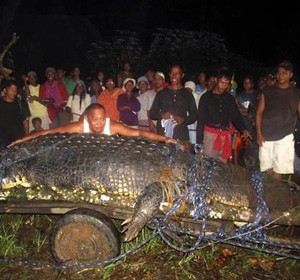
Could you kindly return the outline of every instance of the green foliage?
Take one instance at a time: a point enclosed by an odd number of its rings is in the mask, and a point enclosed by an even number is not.
[[[6,257],[10,257],[18,255],[26,256],[27,247],[23,245],[18,242],[17,234],[23,223],[21,218],[18,219],[7,224],[2,224],[1,222],[0,233],[0,255]]]
[[[36,252],[40,252],[44,245],[45,244],[47,243],[48,239],[48,237],[47,236],[43,236],[40,232],[38,232],[33,240],[33,244],[34,244],[36,248]]]

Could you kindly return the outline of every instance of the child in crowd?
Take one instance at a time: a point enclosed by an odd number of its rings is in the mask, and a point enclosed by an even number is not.
[[[34,117],[32,120],[32,124],[34,128],[34,129],[30,131],[30,134],[32,134],[45,129],[42,128],[42,122],[41,118],[37,117]]]

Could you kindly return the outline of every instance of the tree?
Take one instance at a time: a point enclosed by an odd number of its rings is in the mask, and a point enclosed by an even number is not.
[[[142,52],[140,41],[136,33],[131,31],[125,30],[118,30],[115,36],[114,35],[110,41],[100,41],[96,43],[92,43],[91,48],[87,54],[87,58],[92,69],[104,69],[105,72],[116,73],[123,67],[124,62],[128,61],[138,69],[143,65]]]
[[[154,38],[150,46],[147,58],[161,70],[166,71],[166,66],[167,67],[174,63],[178,63],[184,66],[187,72],[197,72],[201,68],[207,69],[214,68],[227,61],[228,52],[223,38],[219,34],[207,32],[200,32],[178,29],[173,30],[169,29],[160,28],[153,34]]]
[[[9,0],[6,4],[0,7],[0,33],[1,43],[8,41],[10,37],[13,32],[12,32],[17,11],[19,7],[21,0]],[[18,38],[14,33],[13,37],[10,43],[6,46],[0,44],[1,57],[0,64],[0,75],[6,78],[11,74],[14,62],[12,55],[9,51],[10,47],[15,43]]]
[[[5,46],[3,50],[0,54],[0,75],[7,79],[12,72],[12,71],[13,70],[8,68],[3,65],[4,58],[7,53],[13,44],[15,44],[19,37],[14,33],[10,42]]]

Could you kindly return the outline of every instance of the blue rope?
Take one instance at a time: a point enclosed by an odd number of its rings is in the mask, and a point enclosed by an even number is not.
[[[176,250],[185,253],[190,252],[200,247],[201,243],[210,243],[214,242],[221,243],[261,252],[299,260],[300,256],[275,250],[274,247],[293,250],[300,250],[300,246],[295,244],[287,244],[279,242],[271,242],[268,238],[265,228],[270,223],[269,210],[264,200],[262,174],[257,171],[253,172],[251,176],[251,182],[257,194],[257,199],[256,216],[251,224],[247,224],[239,229],[232,232],[228,237],[223,227],[210,235],[206,235],[206,220],[208,213],[208,207],[206,203],[206,192],[207,184],[212,175],[216,165],[216,161],[210,162],[203,157],[201,146],[197,146],[198,151],[200,151],[200,156],[196,155],[193,163],[189,170],[189,174],[191,174],[192,179],[186,179],[186,183],[189,188],[188,194],[186,198],[186,202],[192,202],[194,207],[194,213],[193,217],[195,220],[202,216],[201,225],[199,225],[199,235],[188,230],[179,228],[174,225],[169,224],[168,221],[173,214],[178,210],[183,201],[183,193],[173,205],[163,218],[152,220],[156,227],[153,234],[130,250],[114,258],[105,261],[81,264],[57,264],[53,265],[16,259],[8,261],[0,258],[0,262],[13,262],[19,264],[44,268],[69,269],[80,269],[103,266],[113,263],[122,259],[143,246],[155,237],[159,235],[167,245]],[[170,241],[166,234],[168,230],[179,234],[196,238],[195,242],[189,246],[177,246]],[[199,164],[202,164],[202,185],[198,185],[197,174]],[[168,155],[168,162],[170,166],[173,163],[177,150],[175,149]],[[180,188],[179,182],[174,182],[178,190]],[[263,246],[272,247],[273,249],[258,247]],[[245,243],[253,243],[251,245]]]
[[[194,212],[193,217],[196,221],[200,216],[207,217],[208,213],[208,207],[206,201],[206,189],[207,183],[211,176],[212,172],[210,169],[208,172],[203,171],[206,167],[203,166],[204,162],[203,161],[203,151],[201,145],[197,144],[196,143],[195,148],[196,155],[194,156],[194,160],[188,172],[188,173],[192,175],[192,182],[187,181],[186,183],[189,188],[187,198],[187,203],[192,202],[194,207]],[[198,183],[198,179],[197,175],[199,164],[202,164],[202,170],[201,176],[202,180],[202,184],[201,187]]]
[[[267,238],[267,233],[264,227],[260,226],[269,223],[270,219],[269,210],[264,198],[263,177],[262,173],[258,171],[254,171],[251,175],[251,181],[252,185],[256,191],[257,195],[257,199],[256,214],[254,219],[252,223],[248,223],[233,232],[232,235],[238,235],[242,233],[247,233],[242,235],[241,239],[244,241],[251,239],[253,234],[259,239]]]
[[[293,259],[300,260],[300,256],[283,252],[273,250],[265,248],[261,248],[256,246],[243,244],[224,240],[223,242],[221,239],[220,243],[229,244],[227,245],[237,246],[242,248],[251,250],[258,251],[262,253],[270,254],[280,256],[289,258]],[[293,249],[295,248],[290,248]]]

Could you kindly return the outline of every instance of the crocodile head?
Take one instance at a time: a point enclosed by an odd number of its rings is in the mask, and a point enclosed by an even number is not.
[[[7,189],[17,187],[31,187],[31,184],[28,179],[24,172],[22,170],[21,166],[18,165],[18,168],[10,168],[6,169],[4,166],[0,166],[0,188],[3,189]]]

